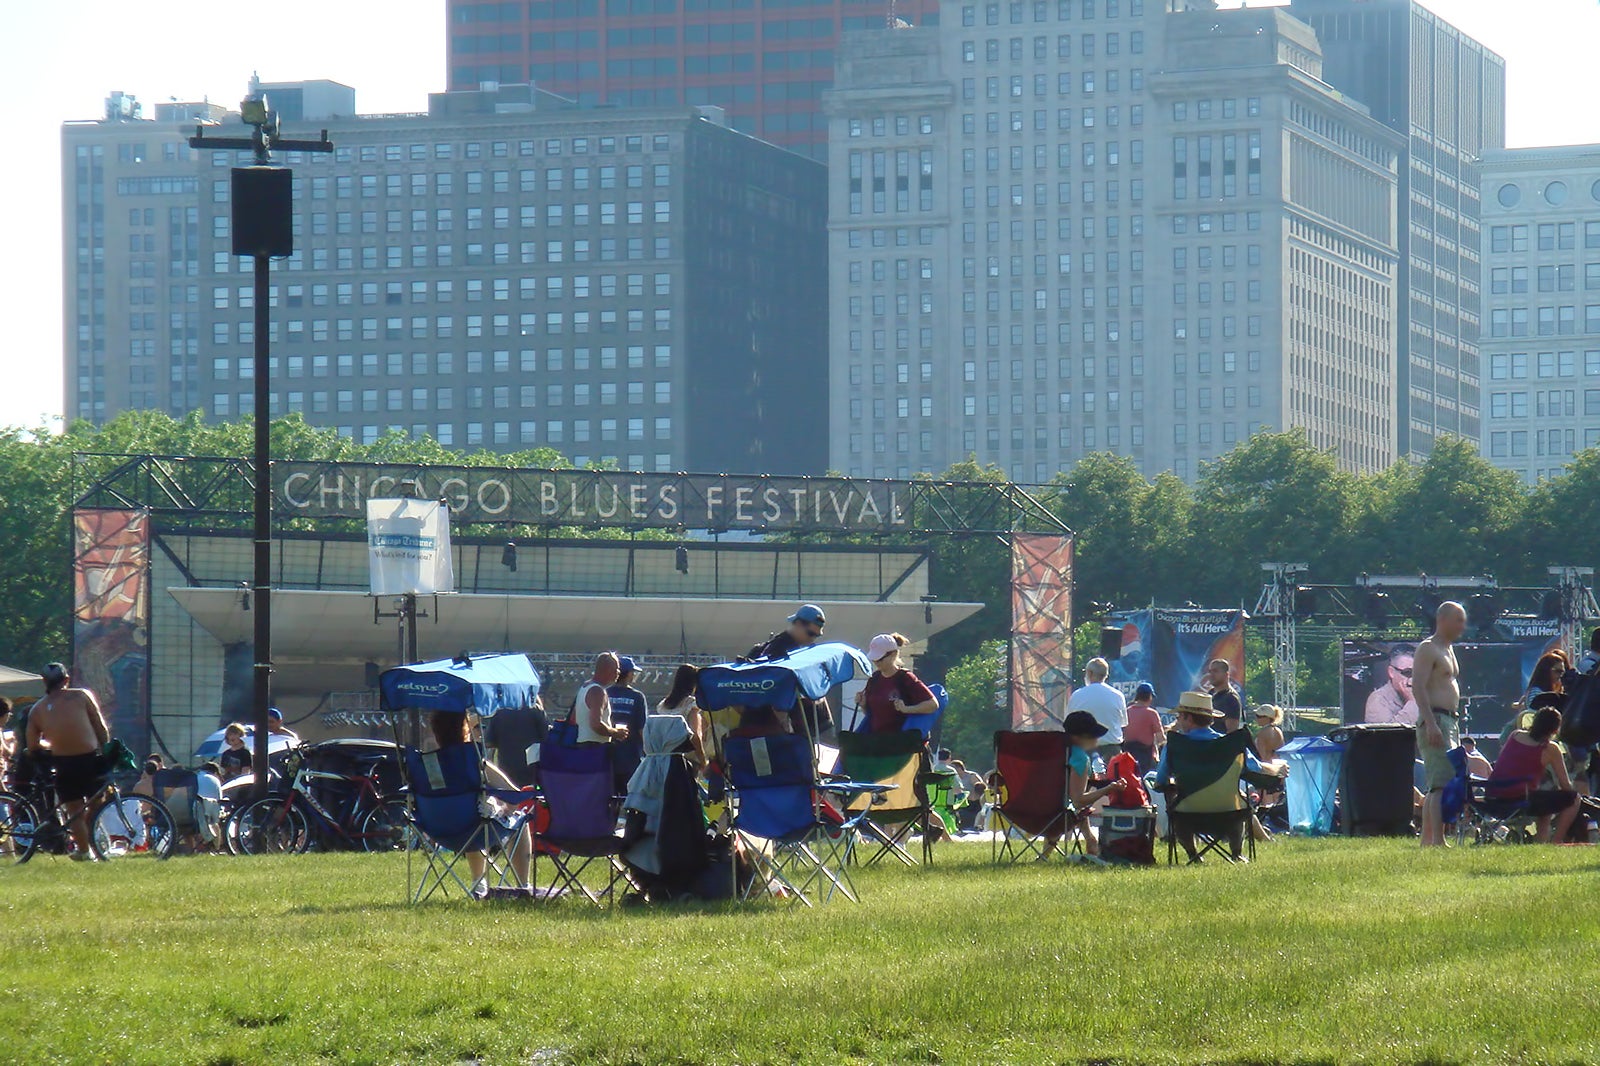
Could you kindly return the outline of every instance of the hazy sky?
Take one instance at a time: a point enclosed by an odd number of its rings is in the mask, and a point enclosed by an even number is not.
[[[0,246],[0,351],[5,374],[0,389],[0,425],[34,425],[62,410],[61,261],[59,126],[63,120],[95,118],[109,89],[130,92],[149,105],[173,97],[236,104],[253,69],[269,81],[328,77],[355,86],[361,111],[422,110],[428,93],[444,87],[444,0],[278,0],[245,4],[227,0],[160,0],[140,6],[106,0],[11,0],[0,5],[0,138],[6,161],[0,184],[6,194],[5,241]],[[1430,8],[1503,56],[1508,66],[1508,143],[1513,146],[1600,142],[1600,111],[1592,102],[1594,51],[1600,40],[1600,4],[1593,0],[1425,0]]]

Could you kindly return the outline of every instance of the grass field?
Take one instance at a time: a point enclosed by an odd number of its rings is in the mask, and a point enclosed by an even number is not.
[[[1592,990],[1600,986],[1600,851],[1507,846],[1422,855],[1410,841],[1283,841],[1264,849],[1255,866],[1169,869],[991,868],[986,844],[944,846],[935,869],[876,868],[859,876],[865,902],[805,910],[775,906],[594,910],[578,903],[402,903],[402,857],[341,855],[245,859],[206,857],[82,866],[47,857],[0,874],[0,1061],[34,1063],[800,1063],[1591,1062],[1600,1060]]]

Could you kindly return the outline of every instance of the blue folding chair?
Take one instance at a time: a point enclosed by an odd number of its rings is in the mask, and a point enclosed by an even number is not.
[[[627,844],[617,833],[618,808],[608,745],[575,743],[559,728],[548,735],[538,751],[537,775],[547,818],[535,821],[534,882],[538,887],[537,864],[541,856],[549,860],[553,870],[549,884],[541,891],[550,894],[574,893],[601,907],[614,902],[617,883],[632,883],[620,858]],[[606,874],[602,887],[594,889],[584,883],[583,874],[597,863]]]
[[[753,865],[753,876],[740,898],[745,900],[780,887],[792,901],[811,907],[813,887],[823,903],[837,893],[854,902],[859,900],[846,866],[866,811],[844,817],[830,809],[826,818],[820,801],[810,742],[802,735],[780,734],[761,737],[727,737],[722,746],[735,806],[732,827],[738,843]],[[860,790],[846,785],[837,786],[841,796]]]
[[[903,729],[908,731],[913,730],[920,732],[925,742],[930,740],[932,732],[938,725],[949,703],[949,696],[943,684],[930,684],[928,687],[938,703],[934,711],[925,714],[905,716]]]
[[[507,888],[510,868],[504,857],[527,827],[533,794],[489,787],[484,776],[482,751],[474,744],[457,744],[428,753],[409,747],[402,749],[407,779],[410,817],[417,838],[406,848],[408,897],[413,904],[422,902],[437,892],[447,897],[451,882],[467,897],[478,895],[473,884],[462,878],[455,868],[465,855],[480,851],[485,857],[484,891]],[[488,799],[500,800],[522,810],[508,817],[489,813]],[[414,889],[411,874],[414,853],[425,861]]]

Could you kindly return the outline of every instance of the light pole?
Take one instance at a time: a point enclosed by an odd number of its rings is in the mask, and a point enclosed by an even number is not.
[[[292,256],[292,170],[272,165],[271,149],[325,153],[333,150],[325,129],[317,142],[279,139],[279,121],[263,94],[253,91],[240,104],[241,119],[252,128],[249,138],[207,137],[202,126],[188,142],[192,148],[207,150],[251,150],[254,165],[231,169],[232,251],[235,256],[252,256],[254,265],[254,485],[254,578],[253,582],[254,638],[253,656],[254,792],[264,797],[268,787],[268,712],[271,705],[271,586],[272,494],[270,470],[269,275],[271,258]]]

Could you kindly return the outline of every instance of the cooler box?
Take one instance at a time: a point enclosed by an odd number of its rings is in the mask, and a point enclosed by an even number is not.
[[[1101,809],[1099,835],[1101,857],[1108,862],[1144,865],[1155,864],[1154,845],[1156,830],[1156,812],[1154,807],[1134,808],[1105,807]]]
[[[1289,764],[1290,772],[1285,782],[1289,822],[1293,834],[1319,836],[1331,834],[1333,828],[1339,778],[1345,749],[1344,745],[1320,736],[1303,736],[1291,740],[1278,750],[1278,756]]]
[[[1416,748],[1415,728],[1394,724],[1360,724],[1342,727],[1329,733],[1329,739],[1346,745],[1341,784],[1343,830],[1346,835],[1412,835],[1414,802],[1413,771]]]

